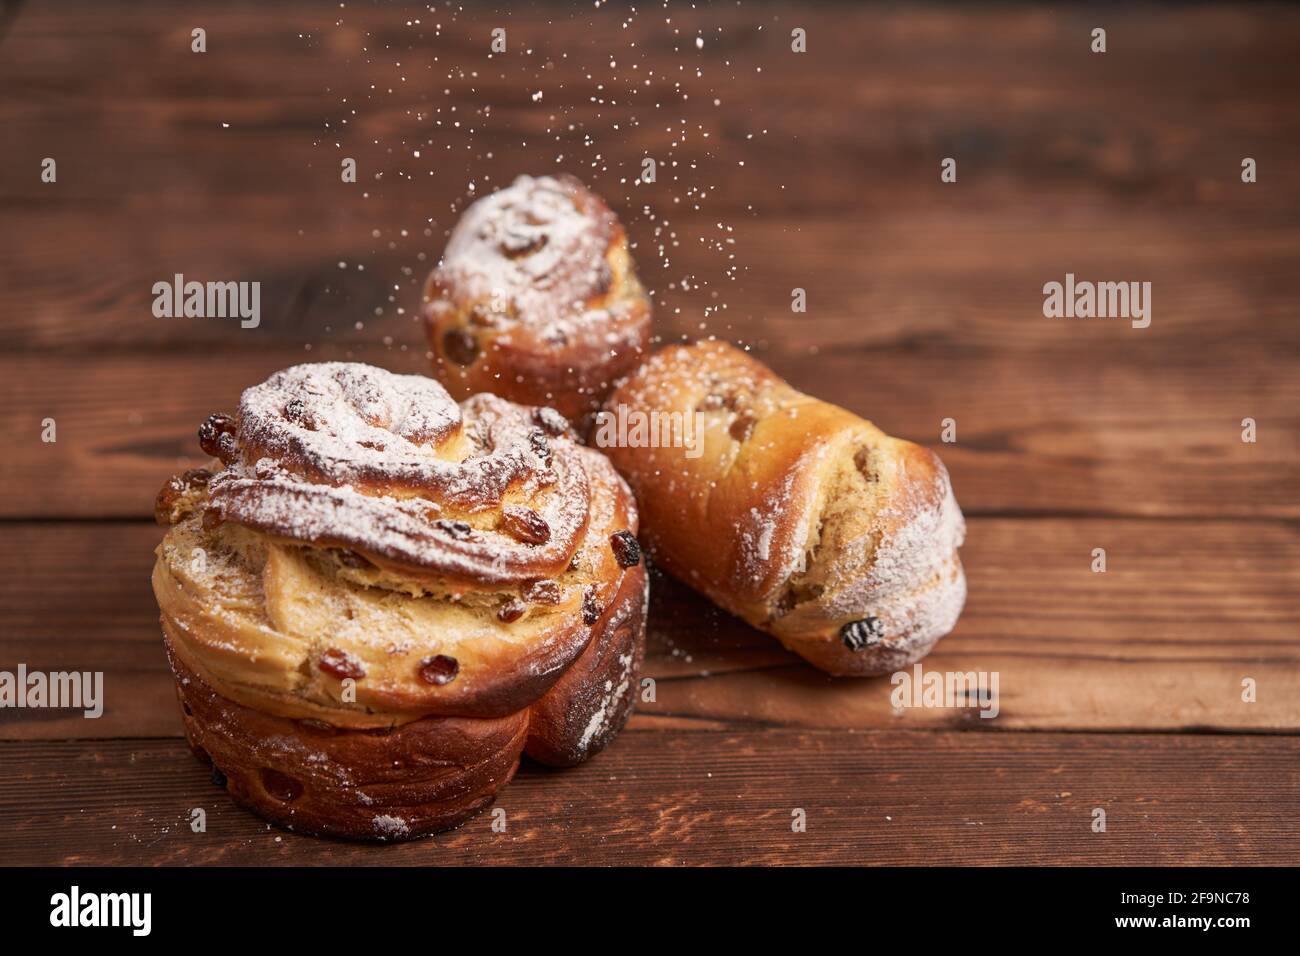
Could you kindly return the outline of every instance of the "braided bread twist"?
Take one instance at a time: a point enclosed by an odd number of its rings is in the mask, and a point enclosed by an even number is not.
[[[698,426],[695,456],[663,442],[616,445],[605,449],[637,494],[647,540],[658,564],[726,609],[777,637],[785,646],[832,674],[867,675],[889,672],[921,658],[956,624],[967,591],[958,552],[966,528],[943,463],[926,448],[889,436],[854,413],[796,391],[758,361],[725,343],[709,341],[661,350],[616,389],[598,420],[603,428],[605,415],[677,416]],[[596,445],[608,444],[597,429]]]

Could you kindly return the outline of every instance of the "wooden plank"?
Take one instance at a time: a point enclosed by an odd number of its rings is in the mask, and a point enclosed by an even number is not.
[[[928,671],[998,673],[999,715],[989,720],[972,708],[894,710],[889,679],[837,680],[826,677],[676,582],[657,573],[653,585],[646,675],[657,679],[655,702],[642,704],[633,725],[644,728],[718,722],[819,728],[1126,731],[1130,730],[1300,732],[1300,612],[1295,601],[1295,582],[1300,575],[1300,529],[1291,522],[1249,522],[976,518],[963,551],[971,594],[959,626],[922,665]],[[74,737],[172,736],[180,733],[171,682],[164,662],[148,572],[161,529],[144,524],[14,523],[5,527],[7,546],[0,555],[0,616],[8,623],[0,639],[0,669],[88,670],[105,672],[106,714],[97,720],[55,710],[0,710],[0,738],[47,739]],[[1090,569],[1092,548],[1107,548],[1108,572],[1094,575]],[[1255,680],[1256,702],[1242,701],[1243,679]]]
[[[512,11],[509,55],[488,59],[484,20],[448,8],[194,7],[33,3],[0,28],[0,365],[1,519],[0,668],[104,670],[108,709],[98,722],[52,710],[0,712],[0,863],[86,863],[1294,863],[1299,848],[1300,649],[1300,331],[1293,302],[1300,180],[1285,173],[1300,139],[1293,94],[1300,12],[1272,7],[1107,10],[1112,49],[1103,59],[1086,52],[1093,19],[1068,10],[731,7],[636,15],[616,7]],[[196,423],[276,368],[308,358],[353,358],[423,372],[423,340],[413,314],[421,281],[464,201],[540,164],[581,174],[625,216],[664,341],[710,333],[751,344],[795,384],[941,450],[970,519],[968,610],[924,668],[999,675],[999,716],[985,721],[972,709],[893,709],[888,680],[832,681],[670,579],[655,577],[647,671],[658,691],[608,753],[567,774],[526,767],[502,800],[511,829],[494,835],[486,818],[416,846],[370,848],[292,837],[233,807],[183,747],[147,576],[159,530],[141,522],[163,477],[198,462]],[[1154,283],[1153,327],[1044,320],[1040,286],[1065,274]],[[157,320],[150,314],[151,284],[174,274],[263,282],[263,324],[252,332],[215,320]],[[935,166],[947,154],[960,159],[959,185],[938,184]],[[791,26],[807,28],[814,55],[787,54]],[[189,54],[188,29],[202,20],[211,52]],[[342,155],[359,158],[362,183],[338,182]],[[660,160],[659,182],[635,185],[642,157]],[[1260,183],[1238,182],[1241,156],[1260,159]],[[35,175],[45,155],[59,157],[56,187]],[[940,420],[958,420],[957,444],[936,444]],[[190,808],[209,811],[207,834],[188,830]],[[1245,416],[1260,422],[1257,445],[1238,440]],[[788,311],[794,286],[808,290],[809,312]],[[1090,573],[1092,548],[1107,548],[1109,572]],[[808,833],[790,833],[791,808],[808,811]],[[39,441],[44,417],[58,421],[58,443]],[[1108,811],[1107,833],[1091,832],[1093,807]]]
[[[43,123],[58,129],[71,109],[86,123],[83,144],[115,161],[139,155],[148,165],[114,172],[138,189],[169,162],[178,129],[190,134],[197,164],[177,184],[192,187],[199,176],[218,176],[236,192],[277,196],[277,176],[251,175],[255,161],[224,167],[211,146],[232,141],[219,123],[255,134],[311,133],[284,144],[291,149],[320,140],[370,146],[371,155],[426,173],[429,166],[389,152],[387,139],[409,146],[434,133],[455,146],[432,155],[458,189],[469,183],[460,173],[509,170],[512,156],[487,153],[529,134],[613,166],[609,151],[642,143],[682,116],[705,125],[678,146],[684,159],[709,160],[718,141],[738,146],[754,131],[769,164],[728,170],[737,187],[759,186],[773,163],[800,188],[772,199],[788,208],[838,209],[881,201],[870,192],[842,193],[835,181],[846,172],[937,146],[964,148],[978,170],[1010,160],[1031,162],[1057,179],[1091,179],[1097,194],[1150,191],[1185,200],[1197,180],[1181,159],[1217,164],[1239,133],[1276,146],[1294,136],[1298,125],[1277,75],[1291,69],[1300,16],[1286,9],[1201,9],[1170,17],[1156,7],[1110,11],[1107,20],[1121,40],[1103,59],[1087,50],[1091,21],[1064,11],[941,10],[813,8],[797,12],[818,54],[790,55],[786,12],[741,8],[678,11],[672,18],[628,16],[623,9],[513,10],[507,19],[512,50],[490,58],[484,21],[449,12],[414,24],[411,7],[324,9],[299,4],[202,10],[210,42],[206,55],[189,53],[189,28],[157,1],[111,11],[94,4],[31,4],[7,43],[5,87],[28,94],[5,102],[6,118],[18,133]],[[806,177],[808,152],[821,146],[835,176]],[[465,117],[460,128],[433,111],[446,103]],[[552,120],[579,111],[580,130]],[[495,106],[490,119],[475,112],[488,101]],[[865,122],[843,123],[846,108]]]
[[[999,354],[914,354],[905,349],[848,351],[840,347],[815,355],[777,347],[764,356],[796,385],[860,412],[891,433],[935,447],[950,468],[958,498],[967,515],[1063,513],[1215,517],[1300,517],[1300,374],[1289,364],[1252,349],[1206,355],[1194,363],[1148,366],[1127,364],[1122,357],[1096,365],[1063,355],[1056,360]],[[0,358],[0,400],[9,412],[0,422],[0,441],[8,451],[0,472],[0,517],[150,517],[154,495],[168,475],[205,461],[194,437],[199,423],[212,411],[234,409],[241,391],[279,368],[304,360],[349,358],[408,372],[425,372],[424,357],[395,348],[359,347],[304,350],[254,349],[222,356],[133,354],[90,356],[50,355]],[[1250,416],[1258,422],[1258,442],[1241,442],[1241,419]],[[957,420],[957,443],[938,442],[942,421]],[[57,443],[42,442],[43,421],[56,421]]]
[[[1300,809],[1300,739],[1105,735],[809,732],[721,728],[697,733],[625,732],[611,748],[583,767],[550,773],[527,764],[496,804],[506,812],[506,832],[493,833],[490,815],[480,815],[455,831],[410,844],[369,846],[314,839],[276,830],[231,803],[179,740],[0,743],[0,864],[403,864],[448,865],[919,864],[1242,865],[1295,863],[1300,846],[1294,821]],[[206,833],[194,833],[188,824],[195,807],[206,812]],[[793,810],[806,811],[806,833],[791,832]],[[1105,833],[1092,832],[1095,808],[1105,810]],[[1249,781],[1251,799],[1241,800],[1242,781]]]
[[[999,210],[997,231],[990,236],[987,209],[946,206],[936,197],[923,197],[888,216],[845,215],[834,221],[793,217],[749,221],[732,226],[736,261],[720,257],[700,240],[717,231],[717,218],[685,216],[675,224],[684,241],[669,260],[658,257],[649,232],[632,225],[639,271],[655,293],[657,334],[662,342],[713,334],[750,343],[777,342],[796,349],[901,348],[942,356],[959,346],[973,354],[1027,354],[1058,362],[1194,363],[1219,350],[1267,350],[1274,361],[1294,362],[1300,348],[1288,278],[1300,250],[1296,225],[1264,224],[1247,215],[1225,226],[1226,209],[1214,208],[1195,213],[1103,207],[1061,214],[1039,208]],[[0,344],[27,351],[246,351],[253,348],[382,345],[423,353],[427,348],[417,313],[423,281],[445,244],[440,232],[417,240],[392,238],[403,230],[420,235],[421,224],[410,220],[410,201],[383,223],[348,227],[346,236],[270,201],[249,209],[160,211],[146,238],[125,245],[112,239],[131,226],[117,210],[0,205],[19,244],[0,240],[0,307],[9,318],[0,329]],[[1044,319],[1043,283],[1063,280],[1068,272],[1082,279],[1152,282],[1152,326],[1140,331],[1125,321]],[[179,273],[192,280],[260,281],[260,325],[244,330],[232,319],[154,317],[152,286]],[[85,232],[101,244],[70,261],[66,253],[68,234]],[[808,312],[790,312],[793,288],[805,289]],[[310,202],[337,211],[340,204],[318,195]]]
[[[0,246],[0,342],[15,347],[96,351],[125,345],[185,349],[332,341],[419,343],[409,321],[421,282],[462,202],[521,173],[521,153],[584,175],[625,214],[667,338],[701,329],[754,341],[787,337],[822,345],[959,341],[984,347],[1125,350],[1193,356],[1211,343],[1254,341],[1297,354],[1290,276],[1297,253],[1295,210],[1300,181],[1279,173],[1300,140],[1289,84],[1300,13],[1277,9],[1183,11],[1175,23],[1157,8],[1108,12],[1121,43],[1103,59],[1086,52],[1087,20],[1056,11],[962,11],[847,9],[799,11],[819,55],[789,55],[783,14],[743,9],[683,13],[672,25],[610,9],[573,13],[583,25],[557,24],[555,11],[512,13],[517,55],[488,59],[481,21],[450,16],[410,27],[410,9],[303,10],[298,5],[202,11],[212,41],[207,55],[188,53],[188,28],[153,3],[111,10],[32,4],[9,38],[0,72],[0,118],[6,130]],[[1106,323],[1050,323],[1039,316],[1042,284],[1067,272],[1153,281],[1158,311],[1153,330],[1140,336]],[[151,285],[175,274],[263,281],[265,325],[253,334],[227,323],[154,320]],[[657,156],[668,170],[655,184],[633,185],[643,156]],[[940,185],[934,170],[943,154],[961,158],[959,185]],[[364,181],[345,186],[336,174],[340,155],[360,158]],[[1246,188],[1237,179],[1244,151],[1261,160],[1261,182]],[[35,173],[47,154],[62,162],[58,184],[42,184]],[[811,313],[792,318],[788,299],[793,286],[808,289]]]

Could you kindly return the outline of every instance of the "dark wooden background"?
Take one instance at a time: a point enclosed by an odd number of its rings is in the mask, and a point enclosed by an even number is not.
[[[0,863],[1296,863],[1300,804],[1300,336],[1296,295],[1300,256],[1300,11],[1270,6],[1060,8],[742,4],[714,8],[527,5],[506,14],[379,4],[4,3],[0,63],[0,668],[104,670],[108,710],[98,722],[55,711],[0,711]],[[277,831],[230,804],[184,747],[149,586],[152,498],[167,474],[200,461],[195,426],[273,370],[301,360],[349,357],[408,372],[426,367],[415,311],[419,286],[464,203],[523,172],[572,171],[607,196],[626,220],[664,340],[710,333],[750,344],[793,383],[942,452],[968,519],[969,602],[958,628],[925,663],[936,670],[998,670],[1003,712],[992,722],[962,710],[890,711],[888,680],[831,681],[668,579],[655,578],[647,671],[659,687],[614,746],[584,767],[559,774],[527,765],[501,799],[510,828],[496,835],[485,816],[426,842],[382,848],[315,840]],[[1041,286],[1065,276],[1153,282],[1153,325],[1044,319]],[[198,280],[261,280],[263,325],[151,316],[152,284],[179,272]],[[488,57],[494,26],[507,28],[508,53]],[[1088,52],[1092,27],[1107,27],[1109,53]],[[635,185],[645,155],[659,163],[654,185]],[[958,184],[939,183],[942,157],[958,158]],[[339,181],[344,156],[358,159],[360,182]],[[1244,156],[1258,160],[1259,183],[1239,182]],[[808,54],[789,52],[794,26],[808,30]],[[42,158],[57,158],[58,183],[39,182]],[[791,314],[791,288],[807,289],[808,313]],[[191,28],[207,30],[208,53],[190,53]],[[958,442],[939,443],[940,421],[957,419]],[[1108,550],[1108,573],[1089,571],[1094,547]],[[1258,420],[1258,443],[1239,440],[1245,416]],[[186,824],[194,807],[208,811],[206,834]],[[1257,680],[1258,702],[1241,701],[1242,678]],[[791,832],[792,809],[807,811],[807,833]],[[57,420],[57,443],[40,439],[44,418]],[[1107,832],[1090,830],[1095,807],[1107,810]]]

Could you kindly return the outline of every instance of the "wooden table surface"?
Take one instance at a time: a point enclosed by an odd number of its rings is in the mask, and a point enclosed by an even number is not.
[[[1059,8],[741,4],[714,7],[529,4],[510,14],[349,3],[56,3],[4,4],[0,43],[0,621],[0,670],[103,670],[107,709],[98,721],[55,710],[0,710],[0,863],[1295,863],[1300,803],[1300,269],[1300,10],[1269,6]],[[966,613],[924,666],[999,673],[1001,714],[988,721],[965,709],[892,710],[889,680],[830,680],[663,575],[654,576],[647,670],[658,690],[611,748],[577,770],[550,772],[527,764],[501,798],[509,829],[496,834],[487,815],[428,841],[383,848],[317,840],[275,830],[230,803],[185,749],[150,588],[153,496],[168,474],[201,461],[195,426],[273,370],[301,360],[351,358],[406,372],[427,367],[416,311],[420,284],[463,205],[523,172],[572,171],[606,196],[626,221],[664,342],[709,333],[750,345],[793,383],[942,453],[968,520]],[[152,316],[152,285],[175,275],[262,282],[262,325]],[[1152,282],[1153,323],[1044,319],[1041,286],[1065,277]],[[1108,29],[1108,53],[1089,52],[1092,27]],[[958,182],[940,183],[940,159],[957,158]],[[358,183],[340,182],[341,158],[358,160]],[[507,28],[507,53],[488,56],[496,26]],[[657,160],[656,183],[637,183],[643,157]],[[1241,183],[1241,158],[1257,159],[1258,183]],[[793,28],[807,30],[808,53],[790,52]],[[192,28],[206,29],[207,53],[190,52]],[[40,182],[43,158],[57,159],[57,182]],[[790,311],[793,288],[807,290],[807,313]],[[956,443],[939,441],[944,418],[957,421]],[[1258,442],[1240,440],[1245,417],[1257,420]],[[191,832],[190,810],[202,807],[208,830]],[[1092,549],[1106,549],[1107,572],[1092,572]]]

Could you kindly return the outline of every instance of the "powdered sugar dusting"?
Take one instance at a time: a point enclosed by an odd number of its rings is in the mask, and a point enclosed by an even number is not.
[[[437,466],[439,444],[455,434],[461,425],[461,411],[438,381],[421,376],[400,375],[357,363],[329,362],[294,366],[276,373],[265,382],[244,391],[240,404],[239,437],[249,459],[292,460],[314,477],[334,483],[385,478],[401,482]]]
[[[527,410],[484,394],[458,407],[434,380],[348,363],[297,365],[244,392],[237,427],[238,458],[208,483],[208,505],[221,519],[308,544],[350,548],[388,564],[448,577],[471,578],[484,583],[511,583],[558,572],[567,565],[585,525],[591,484],[580,451],[567,436],[549,436],[529,421]],[[546,541],[529,543],[498,527],[498,512],[507,501],[526,504],[546,525]]]
[[[394,839],[407,836],[410,832],[409,822],[400,817],[392,815],[378,815],[373,818],[372,823],[375,835],[381,839]]]
[[[964,542],[965,528],[964,520],[953,494],[946,471],[939,463],[929,494],[910,493],[908,477],[900,474],[899,483],[901,489],[899,499],[881,512],[881,518],[890,528],[878,544],[869,578],[870,584],[883,594],[888,594],[934,576],[957,548]],[[906,519],[894,524],[900,516]]]
[[[814,515],[814,500],[810,494],[797,494],[797,477],[815,466],[814,462],[822,456],[824,449],[814,448],[805,453],[796,465],[770,488],[759,506],[751,509],[738,529],[737,581],[757,593],[771,590],[801,569],[805,556],[804,547]],[[779,529],[788,524],[792,524],[790,531],[783,535]]]
[[[582,311],[589,297],[607,290],[611,276],[604,256],[618,226],[611,210],[572,177],[519,176],[512,185],[475,202],[465,212],[450,239],[442,261],[435,274],[433,283],[464,301],[485,300],[496,305],[494,311],[564,331],[569,322]]]
[[[580,736],[577,746],[578,753],[585,753],[591,745],[621,711],[619,704],[631,686],[631,674],[635,657],[633,651],[619,657],[620,675],[617,681],[607,680],[604,685],[604,692],[598,705]]]
[[[823,600],[820,614],[833,619],[849,619],[870,613],[884,620],[897,648],[925,644],[952,629],[965,603],[966,587],[956,551],[964,541],[965,523],[943,466],[937,463],[933,489],[916,500],[908,500],[909,491],[903,490],[902,498],[879,516],[888,526],[890,518],[909,513],[910,518],[882,533],[868,572],[851,584]]]

